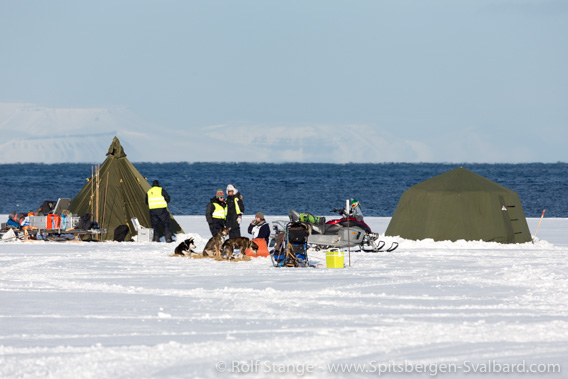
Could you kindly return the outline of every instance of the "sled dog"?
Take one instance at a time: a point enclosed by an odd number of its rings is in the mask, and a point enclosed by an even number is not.
[[[232,257],[234,250],[240,250],[240,256],[246,256],[246,249],[250,248],[252,250],[256,253],[258,250],[258,245],[246,237],[238,237],[236,238],[231,238],[225,241],[222,246],[222,257],[228,260]]]
[[[192,250],[196,248],[196,246],[194,243],[194,239],[193,238],[189,238],[179,244],[175,249],[173,256],[189,256],[196,253]]]
[[[222,246],[226,237],[227,237],[231,228],[225,228],[223,227],[217,234],[210,238],[205,247],[203,251],[203,256],[213,257],[221,259]]]

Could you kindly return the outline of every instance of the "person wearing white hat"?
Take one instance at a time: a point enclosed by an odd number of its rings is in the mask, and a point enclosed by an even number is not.
[[[242,194],[231,184],[229,184],[226,189],[226,197],[227,211],[226,226],[231,228],[229,234],[229,238],[236,238],[241,237],[240,226],[242,215],[245,209]]]

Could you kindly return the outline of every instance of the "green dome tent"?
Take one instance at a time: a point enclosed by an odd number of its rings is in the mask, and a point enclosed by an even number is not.
[[[505,243],[524,243],[532,240],[518,194],[514,191],[461,167],[459,167],[410,187],[401,197],[385,233],[388,236],[397,236],[412,240],[432,239],[436,241],[448,240],[452,241],[461,240],[474,241],[478,240]]]
[[[98,222],[101,229],[106,229],[106,233],[101,235],[103,240],[114,240],[114,230],[120,225],[128,225],[129,231],[124,241],[129,241],[135,232],[131,219],[136,216],[141,226],[151,228],[148,206],[145,202],[146,193],[152,187],[126,157],[125,153],[117,137],[114,138],[107,153],[107,158],[72,201],[69,208],[72,213],[81,216],[87,214],[92,214],[92,220]],[[171,227],[172,233],[184,233],[172,215],[171,220]]]

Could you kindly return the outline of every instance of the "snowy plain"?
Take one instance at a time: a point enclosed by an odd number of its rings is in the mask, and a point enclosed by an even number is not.
[[[389,253],[351,252],[343,269],[326,269],[325,252],[310,251],[310,259],[318,268],[273,268],[269,258],[232,262],[170,257],[177,243],[115,243],[2,242],[0,248],[0,378],[92,378],[331,377],[458,377],[555,378],[568,377],[568,219],[544,219],[534,243],[507,245],[479,242],[456,242],[410,241],[388,237],[401,243],[397,251]],[[200,252],[210,234],[202,216],[176,216],[186,234],[177,236],[178,240],[195,237]],[[390,218],[365,218],[374,231],[384,234]],[[540,219],[528,219],[533,235]],[[245,235],[250,215],[241,229]],[[286,218],[266,216],[268,221]]]

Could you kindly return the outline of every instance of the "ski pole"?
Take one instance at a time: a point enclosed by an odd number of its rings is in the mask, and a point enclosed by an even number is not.
[[[541,217],[536,229],[535,234],[533,238],[533,242],[534,240],[535,239],[539,229],[541,223],[543,219],[545,212],[545,208],[542,213]]]
[[[347,199],[346,202],[346,208],[345,208],[347,215],[346,214],[347,219],[347,223],[348,243],[348,254],[349,258],[348,263],[349,261],[349,267],[351,267],[351,258],[350,239],[350,232],[349,207],[349,199]]]

